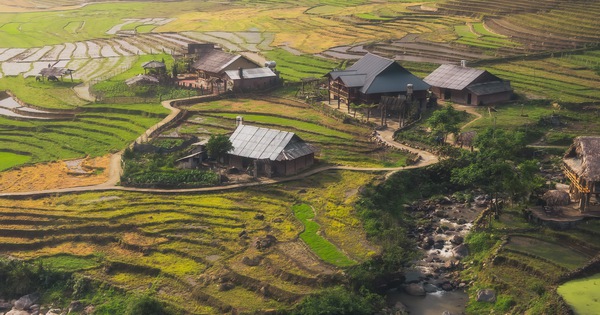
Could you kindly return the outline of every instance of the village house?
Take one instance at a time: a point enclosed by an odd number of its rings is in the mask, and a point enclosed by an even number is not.
[[[466,67],[466,62],[462,61],[460,66],[448,64],[442,65],[426,77],[424,79],[425,82],[431,85],[431,91],[438,99],[450,101],[458,104],[471,105],[487,105],[504,102],[510,100],[513,94],[510,82],[501,79],[485,70]]]
[[[216,80],[222,80],[225,71],[260,67],[257,63],[239,54],[232,54],[215,47],[211,44],[192,46],[193,57],[194,61],[192,67],[196,72],[199,78],[207,80],[215,79]]]
[[[581,212],[588,211],[600,211],[600,200],[598,197],[600,194],[600,137],[596,136],[582,136],[574,139],[574,142],[567,151],[563,159],[563,167],[565,174],[570,179],[570,187],[569,191],[571,198],[579,202],[579,208]]]
[[[259,90],[263,90],[279,84],[279,78],[278,74],[268,67],[258,68],[231,70],[225,71],[224,80],[228,90],[231,90],[235,92],[242,91]]]
[[[336,70],[329,72],[326,76],[329,80],[329,103],[333,100],[337,100],[338,104],[378,104],[383,96],[390,96],[395,97],[412,93],[411,98],[418,101],[422,104],[426,101],[429,85],[408,71],[395,61],[390,59],[384,58],[374,54],[368,53],[351,66],[344,70]]]
[[[228,153],[228,157],[229,165],[237,168],[241,170],[252,170],[254,177],[265,176],[269,177],[276,176],[285,176],[297,174],[301,171],[306,169],[314,164],[314,151],[312,147],[295,134],[291,132],[246,125],[240,123],[229,139],[234,149]]]

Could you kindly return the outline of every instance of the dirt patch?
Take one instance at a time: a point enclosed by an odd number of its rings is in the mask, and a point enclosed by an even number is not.
[[[0,192],[18,192],[65,188],[102,184],[108,180],[108,174],[107,170],[110,160],[110,155],[101,157],[82,160],[62,161],[23,167],[5,172],[0,173]],[[75,167],[76,171],[72,171]]]

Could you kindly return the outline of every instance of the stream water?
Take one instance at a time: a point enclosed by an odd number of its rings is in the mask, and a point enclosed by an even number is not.
[[[463,314],[469,297],[465,291],[467,284],[462,282],[458,278],[461,267],[460,261],[467,253],[466,246],[462,244],[464,239],[472,227],[472,222],[486,206],[482,204],[463,204],[449,198],[445,198],[437,202],[427,201],[412,205],[409,210],[414,212],[424,223],[416,228],[413,234],[423,254],[421,258],[413,262],[412,266],[404,271],[404,288],[389,291],[387,295],[387,304],[392,306],[399,302],[403,304],[410,314],[422,315]]]

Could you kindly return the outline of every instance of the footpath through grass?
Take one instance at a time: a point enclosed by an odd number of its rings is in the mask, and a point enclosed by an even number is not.
[[[315,254],[325,261],[337,266],[349,266],[356,263],[343,254],[337,247],[319,234],[320,225],[311,220],[315,217],[315,215],[311,206],[306,204],[300,204],[292,206],[292,208],[294,213],[298,219],[302,222],[306,229],[300,234],[300,238],[306,243]]]

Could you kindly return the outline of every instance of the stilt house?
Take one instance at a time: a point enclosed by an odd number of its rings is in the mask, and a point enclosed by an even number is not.
[[[571,197],[579,202],[579,208],[581,212],[591,210],[600,211],[600,206],[598,197],[600,194],[600,137],[585,136],[575,138],[574,142],[567,151],[563,159],[564,164],[563,166],[565,174],[570,179],[570,191]]]
[[[347,105],[351,103],[360,104],[378,104],[383,96],[393,96],[406,95],[408,91],[408,85],[412,83],[413,91],[412,98],[421,102],[425,102],[429,85],[408,71],[395,61],[390,59],[384,58],[374,54],[368,53],[351,66],[344,70],[336,70],[329,72],[326,76],[329,80],[329,101],[334,100]]]

